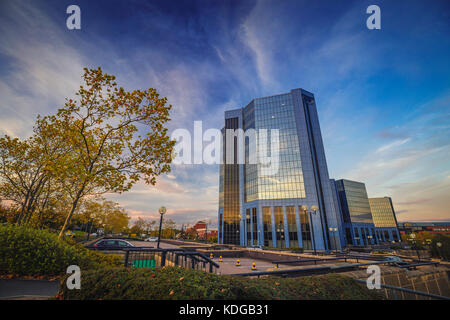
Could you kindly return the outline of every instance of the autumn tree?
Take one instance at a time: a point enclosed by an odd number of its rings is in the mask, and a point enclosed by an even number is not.
[[[131,228],[131,233],[137,234],[139,235],[145,232],[147,228],[146,227],[146,222],[143,218],[139,217],[138,218],[135,222],[134,222],[132,227]]]
[[[174,142],[170,140],[165,125],[169,120],[170,105],[166,105],[167,99],[161,98],[155,89],[125,91],[123,87],[118,87],[114,76],[102,72],[101,68],[90,69],[84,68],[84,86],[80,86],[75,99],[67,99],[64,107],[58,110],[56,115],[44,117],[42,121],[46,129],[45,136],[52,137],[57,145],[63,144],[70,151],[52,165],[52,174],[64,178],[67,193],[71,196],[72,202],[59,236],[61,237],[69,225],[72,217],[82,199],[90,195],[111,192],[126,192],[142,177],[147,184],[154,185],[158,175],[169,172]]]
[[[106,233],[123,233],[128,227],[130,218],[126,211],[118,203],[101,198],[99,199],[89,199],[84,201],[77,215],[77,217],[81,223],[87,224],[91,221],[96,228],[100,227],[104,229]]]
[[[162,231],[162,237],[165,238],[173,238],[176,232],[176,224],[173,220],[169,219],[165,219],[163,220]]]
[[[56,189],[54,188],[56,184],[51,173],[51,169],[56,162],[62,159],[69,149],[61,140],[56,140],[44,133],[47,131],[47,123],[38,117],[34,127],[32,136],[23,140],[6,135],[0,138],[0,198],[14,202],[20,208],[17,220],[17,224],[25,224],[29,223],[34,212],[41,212],[47,207],[50,197],[56,198],[55,193]]]

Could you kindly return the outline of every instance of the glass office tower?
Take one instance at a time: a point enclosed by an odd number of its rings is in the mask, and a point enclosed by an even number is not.
[[[349,244],[365,246],[378,243],[375,237],[375,226],[373,221],[365,184],[361,182],[352,181],[350,180],[342,179],[336,181],[335,184],[337,191],[339,204],[342,212],[343,227],[341,229],[345,239],[346,244]]]
[[[376,230],[376,235],[379,241],[380,242],[384,242],[399,241],[400,239],[397,222],[393,205],[391,197],[382,197],[378,198],[369,198],[369,202],[373,220]]]
[[[256,143],[257,148],[253,148],[248,139],[244,139],[244,163],[224,163],[220,165],[219,210],[219,243],[252,246],[256,245],[281,248],[302,247],[306,249],[328,250],[341,247],[341,241],[337,239],[330,239],[329,229],[338,228],[338,220],[332,195],[314,95],[302,89],[294,89],[288,93],[254,99],[246,107],[225,112],[225,125],[222,131],[224,150],[227,143],[226,129],[241,129],[248,133],[252,129],[258,132],[263,129],[268,129],[268,141],[258,139]],[[279,133],[279,156],[272,160],[278,169],[271,175],[263,174],[263,164],[250,161],[254,153],[265,152],[271,153],[271,129],[277,129]],[[237,160],[237,137],[229,137],[234,140],[234,160]],[[225,149],[222,158],[227,159]]]

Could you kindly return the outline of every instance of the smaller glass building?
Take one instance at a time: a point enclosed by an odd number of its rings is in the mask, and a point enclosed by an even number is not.
[[[341,229],[346,244],[365,246],[375,244],[377,243],[375,228],[373,221],[365,184],[361,182],[352,181],[350,180],[342,179],[336,181],[335,185],[337,190],[339,204],[341,208],[343,227]]]
[[[376,230],[376,235],[380,243],[381,242],[385,242],[400,241],[400,234],[399,236],[397,221],[391,198],[389,197],[382,197],[380,198],[369,198],[369,202],[373,220]]]

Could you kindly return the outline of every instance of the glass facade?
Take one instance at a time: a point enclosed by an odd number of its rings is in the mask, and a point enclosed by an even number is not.
[[[289,244],[291,248],[294,247],[299,247],[297,226],[295,212],[295,207],[293,206],[287,206],[286,209],[286,215],[288,228]]]
[[[283,211],[283,207],[277,206],[275,207],[274,208],[275,226],[276,236],[276,244],[277,248],[285,248],[285,237],[284,226]]]
[[[253,231],[253,245],[255,245],[255,247],[258,243],[258,232],[257,215],[257,208],[252,208],[252,213]]]
[[[293,89],[288,93],[254,99],[244,108],[225,111],[225,125],[223,129],[223,147],[230,146],[231,136],[225,129],[243,129],[244,133],[243,148],[244,163],[238,164],[222,164],[220,169],[219,214],[223,216],[223,231],[218,240],[224,243],[248,246],[261,245],[271,247],[276,246],[280,248],[301,246],[305,249],[311,250],[314,243],[317,250],[325,250],[329,248],[329,244],[327,223],[329,218],[336,225],[334,205],[330,191],[328,173],[315,103],[313,94],[302,89]],[[318,207],[312,222],[308,212],[298,212],[298,208],[304,205],[309,208]],[[279,148],[276,157],[272,149],[274,136],[278,136]],[[237,163],[237,139],[242,132],[235,134],[234,159]],[[267,167],[276,168],[272,175],[267,175]],[[271,164],[261,164],[262,157],[268,159]],[[224,150],[224,159],[228,160]],[[255,134],[258,139],[252,139]]]
[[[273,247],[272,232],[271,207],[264,207],[262,208],[263,212],[263,226],[264,246],[268,246]]]
[[[367,194],[366,189],[364,183],[341,179],[343,180],[336,181],[336,184],[341,204],[343,211],[343,218],[344,222],[355,223],[373,223],[371,211]]]
[[[300,207],[299,208],[299,212],[301,228],[303,247],[305,249],[312,249],[311,232],[311,230],[309,216],[308,212],[302,209],[304,208]]]
[[[234,137],[235,141],[234,146],[234,164],[222,164],[224,172],[223,177],[224,184],[223,191],[224,204],[223,205],[223,243],[240,245],[240,188],[239,167],[237,159],[238,154],[237,151],[237,138]],[[226,119],[225,124],[225,129],[235,129],[239,128],[239,120],[236,116],[235,118]],[[223,155],[226,160],[226,135],[224,135],[224,150]]]
[[[391,198],[387,197],[381,198],[369,198],[369,202],[373,220],[375,227],[390,228],[397,228],[397,223],[394,210],[392,204]]]
[[[268,134],[267,141],[258,140],[258,151],[268,155],[271,149],[271,142],[270,129],[279,129],[279,139],[280,146],[279,157],[276,161],[279,169],[277,174],[268,176],[261,175],[261,165],[258,164],[245,164],[245,201],[248,202],[258,200],[277,199],[300,198],[305,198],[305,191],[303,174],[301,164],[299,145],[295,120],[294,108],[291,94],[284,94],[270,97],[256,99],[244,109],[243,115],[244,119],[244,130],[253,129],[268,129]],[[252,148],[248,139],[245,140],[245,153],[246,163],[248,162]]]

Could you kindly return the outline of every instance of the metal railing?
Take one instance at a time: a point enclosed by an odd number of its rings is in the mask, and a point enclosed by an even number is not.
[[[442,296],[430,293],[404,288],[394,286],[385,284],[380,284],[381,289],[373,289],[376,290],[382,290],[386,299],[393,300],[450,300],[449,297]],[[355,280],[360,283],[366,284],[366,280]]]
[[[332,273],[349,271],[357,269],[361,267],[372,265],[384,264],[388,264],[391,262],[381,261],[375,261],[373,262],[365,263],[347,264],[334,266],[325,266],[309,268],[293,269],[278,270],[258,272],[240,273],[232,274],[238,276],[255,276],[259,278],[261,276],[267,276],[274,275],[272,276],[291,277],[295,277],[315,275]]]
[[[184,249],[172,249],[142,248],[136,247],[134,248],[124,248],[121,250],[125,252],[124,263],[125,267],[150,268],[168,266],[180,266],[189,269],[201,270],[215,274],[220,266],[209,258],[198,252],[185,251]]]

